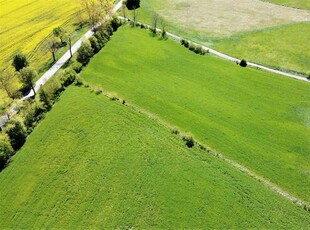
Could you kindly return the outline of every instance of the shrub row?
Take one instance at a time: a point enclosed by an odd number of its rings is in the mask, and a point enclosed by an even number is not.
[[[87,65],[89,61],[92,56],[100,51],[110,39],[110,38],[113,34],[121,25],[121,21],[117,17],[113,17],[112,20],[106,22],[101,25],[95,29],[95,32],[93,36],[89,38],[86,42],[84,42],[78,50],[77,61],[83,65],[83,66]]]
[[[204,55],[209,52],[207,49],[207,51],[201,46],[193,44],[187,41],[188,40],[181,39],[181,45],[193,52],[197,54]]]

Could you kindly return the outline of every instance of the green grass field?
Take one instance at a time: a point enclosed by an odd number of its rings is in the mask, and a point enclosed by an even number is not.
[[[310,70],[310,55],[308,51],[310,50],[310,43],[308,42],[310,39],[310,22],[306,23],[301,23],[267,29],[260,31],[236,35],[216,41],[212,47],[215,49],[228,53],[236,57],[242,58],[262,64],[271,66],[275,68],[285,69],[306,73]]]
[[[28,138],[24,147],[14,156],[13,161],[0,175],[0,216],[1,228],[107,228],[111,229],[144,228],[174,228],[178,229],[189,228],[234,228],[238,229],[265,228],[305,229],[309,227],[309,216],[307,212],[274,193],[256,181],[212,156],[195,148],[188,149],[182,140],[167,129],[144,115],[105,97],[92,94],[85,88],[70,87],[64,94],[52,110]]]
[[[266,0],[269,2],[282,5],[286,6],[293,7],[297,8],[310,10],[310,2],[307,0]]]
[[[259,4],[255,1],[251,1],[247,3],[236,5],[233,1],[225,1],[225,7],[222,2],[214,1],[209,1],[212,5],[210,10],[210,5],[207,1],[196,0],[180,3],[173,5],[170,1],[162,0],[146,0],[141,3],[138,19],[145,23],[152,24],[152,17],[154,10],[168,22],[168,31],[178,34],[186,38],[214,48],[228,54],[243,58],[244,56],[250,59],[254,62],[260,63],[277,68],[305,73],[310,71],[309,66],[310,58],[308,50],[309,50],[310,24],[306,22],[310,15],[310,11],[303,10],[299,13],[292,9],[274,5],[272,11],[269,4],[263,3]],[[306,5],[310,1],[294,1],[296,5]],[[302,13],[305,15],[297,19]],[[251,8],[248,4],[254,4]],[[270,18],[270,12],[274,13]],[[126,13],[131,17],[131,13]],[[250,7],[253,11],[249,10]]]
[[[198,56],[172,41],[160,41],[142,29],[131,29],[127,27],[121,29],[100,54],[95,57],[82,75],[89,83],[103,86],[107,91],[116,93],[121,97],[151,112],[156,114],[167,122],[177,126],[185,132],[190,132],[199,140],[238,162],[250,168],[290,192],[310,202],[310,154],[310,141],[309,137],[310,125],[309,115],[310,107],[310,84],[253,69],[239,67],[234,63],[221,60],[212,56]]]

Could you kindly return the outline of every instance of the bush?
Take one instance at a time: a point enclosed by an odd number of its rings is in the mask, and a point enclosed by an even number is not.
[[[185,136],[184,135],[183,140],[188,148],[192,148],[194,146],[195,142],[192,136]]]
[[[168,38],[166,36],[166,32],[167,31],[163,30],[161,32],[161,37],[164,38]]]
[[[106,38],[108,41],[110,37],[109,31],[108,33],[106,26],[105,28],[105,25],[101,25],[97,28],[97,32],[96,30],[95,36],[100,36],[102,38]],[[98,37],[95,38],[99,39]]]
[[[200,46],[196,46],[194,52],[197,54],[201,54],[202,52],[202,47]]]
[[[187,48],[189,48],[189,42],[186,40],[182,39],[181,41],[181,45],[182,45]]]
[[[171,130],[172,134],[178,135],[180,133],[178,129],[174,128]]]
[[[110,36],[114,35],[113,34],[113,27],[112,27],[110,22],[105,22],[107,23],[104,23],[105,28],[107,32],[109,35]]]
[[[194,52],[196,50],[196,46],[194,44],[190,44],[189,46],[189,50]]]
[[[103,90],[102,89],[98,87],[99,88],[95,88],[94,91],[96,95],[98,95],[102,94]]]
[[[84,42],[78,50],[77,53],[78,51],[77,61],[81,63],[81,64],[85,66],[89,61],[90,59],[94,54],[93,50],[89,41],[85,42]]]
[[[16,151],[20,149],[26,141],[27,133],[25,129],[25,128],[20,121],[15,120],[11,120],[7,125],[6,130],[6,132],[10,140],[11,145],[14,150]]]
[[[82,67],[82,64],[76,61],[75,60],[71,66],[71,67],[76,73],[80,73],[82,69],[83,65]]]
[[[64,87],[66,87],[70,85],[75,81],[77,74],[73,69],[69,68],[66,68],[61,78],[60,79],[61,85]]]
[[[52,103],[48,94],[45,89],[41,88],[40,92],[39,93],[39,99],[43,104],[43,105],[47,111],[48,110],[51,108],[52,104]]]
[[[110,37],[107,32],[105,35],[105,33],[101,33],[97,32],[94,35],[95,39],[96,38],[99,45],[100,49],[102,49],[108,41]]]
[[[247,65],[247,64],[246,60],[242,59],[239,65],[242,67],[246,67]]]
[[[41,100],[46,108],[50,108],[51,106],[55,101],[58,97],[59,95],[64,89],[57,78],[52,78],[42,87],[39,93],[40,97],[40,102]],[[45,92],[42,92],[43,91]]]
[[[113,28],[114,33],[116,31],[117,31],[118,28],[122,25],[121,20],[117,17],[113,17],[113,18],[110,23],[112,28]]]
[[[75,84],[76,86],[80,86],[84,85],[84,83],[83,79],[79,76],[77,76],[75,80]]]
[[[308,80],[310,80],[310,72],[309,70],[306,74]]]
[[[37,101],[26,101],[20,109],[20,113],[24,118],[24,125],[26,126],[28,134],[32,132],[33,129],[37,124],[44,116],[44,112],[46,111],[42,105],[42,103],[40,103]]]
[[[5,167],[10,158],[14,153],[13,149],[9,140],[8,136],[3,134],[0,134],[0,171]]]
[[[102,48],[97,39],[95,36],[91,36],[89,39],[89,41],[91,45],[91,47],[94,52],[94,53],[98,53],[100,50]]]

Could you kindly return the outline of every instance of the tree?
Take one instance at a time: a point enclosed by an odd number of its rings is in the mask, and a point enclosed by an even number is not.
[[[35,95],[36,93],[34,87],[34,81],[37,76],[38,76],[36,71],[33,68],[29,67],[24,67],[20,72],[19,76],[20,80],[24,85],[24,87],[29,88],[31,88],[33,91]]]
[[[71,59],[73,55],[72,50],[72,36],[73,32],[70,32],[70,33],[67,31],[66,30],[62,36],[63,42],[68,43],[69,45],[70,57]]]
[[[102,47],[100,45],[98,42],[97,38],[94,36],[93,36],[89,38],[89,41],[91,45],[91,49],[92,48],[94,53],[98,53]]]
[[[46,49],[51,53],[53,58],[53,62],[56,62],[56,57],[55,55],[58,48],[58,45],[56,40],[54,39],[56,38],[51,38],[49,39],[48,39],[45,45]]]
[[[110,0],[99,0],[101,8],[101,9],[103,12],[103,17],[109,16],[109,18],[112,14],[113,6],[113,2]]]
[[[127,0],[126,4],[126,8],[127,6],[128,10],[132,10],[133,12],[133,17],[134,23],[133,25],[135,28],[137,19],[138,14],[137,9],[140,8],[140,0]]]
[[[133,10],[133,16],[134,22],[133,26],[136,27],[137,20],[138,12],[135,7]]]
[[[100,1],[96,0],[81,0],[82,6],[85,8],[88,15],[88,19],[93,29],[95,29],[95,27],[99,22],[102,16],[102,10]]]
[[[159,16],[157,13],[154,13],[152,19],[152,26],[153,28],[152,33],[155,34],[156,34],[157,24],[158,24]]]
[[[12,82],[13,78],[13,75],[3,72],[1,73],[0,74],[0,89],[2,89],[7,93],[8,97],[12,98],[13,95],[12,90],[13,86]]]
[[[128,9],[129,10],[134,10],[139,8],[140,6],[140,0],[127,0],[126,2],[126,6]]]
[[[88,20],[90,23],[93,29],[95,29],[96,26],[101,20],[106,18],[106,16],[110,16],[112,13],[113,5],[113,1],[111,0],[80,0],[83,8],[86,10],[88,16]]]
[[[90,59],[94,54],[93,50],[89,41],[85,41],[87,42],[82,43],[81,47],[78,49],[77,54],[78,52],[77,61],[79,62],[83,65],[85,66],[89,61]]]
[[[27,134],[25,128],[20,121],[15,120],[11,120],[7,126],[6,131],[7,134],[10,140],[12,148],[16,151],[20,149],[22,147],[26,140]]]
[[[57,27],[53,29],[53,35],[61,40],[61,44],[64,44],[65,39],[66,35],[66,31],[61,27]]]
[[[8,135],[0,134],[0,171],[4,168],[7,163],[9,159],[13,154],[14,153],[11,145],[9,141]]]
[[[162,17],[160,21],[161,25],[161,31],[162,29],[161,33],[161,37],[164,38],[166,37],[166,31],[167,23],[166,22]]]
[[[246,60],[242,59],[240,63],[241,68],[242,67],[246,67],[247,65],[247,64]]]
[[[12,64],[15,68],[16,71],[19,71],[25,67],[27,67],[29,64],[26,57],[23,53],[19,53],[17,54],[13,57],[13,61]]]
[[[70,53],[70,57],[71,59],[73,55],[72,52],[72,42],[71,37],[69,34],[68,36],[69,49]]]

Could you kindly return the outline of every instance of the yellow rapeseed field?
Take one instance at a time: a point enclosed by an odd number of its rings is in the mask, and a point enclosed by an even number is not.
[[[16,52],[21,51],[27,55],[30,60],[30,64],[37,69],[41,67],[51,58],[51,54],[43,48],[42,41],[52,33],[53,28],[63,25],[72,26],[72,24],[78,20],[77,13],[80,9],[80,5],[78,0],[0,0],[0,71],[6,71],[12,74],[14,69],[11,65],[13,56]],[[0,91],[0,108],[5,100],[4,93]]]
[[[78,1],[74,0],[9,0],[0,0],[0,53],[1,57],[0,64],[4,69],[10,65],[13,54],[18,51],[21,51],[30,56],[38,44],[51,33],[54,28],[63,24],[69,20],[74,20],[76,12],[80,9],[79,6]],[[40,62],[46,60],[45,58],[40,58]],[[42,57],[49,57],[48,53]],[[30,60],[34,62],[38,60]]]

